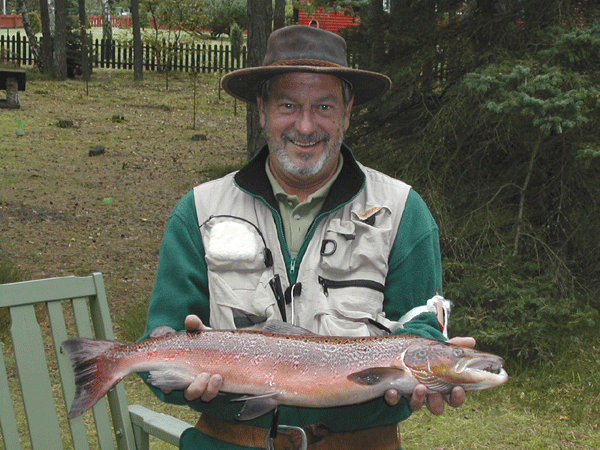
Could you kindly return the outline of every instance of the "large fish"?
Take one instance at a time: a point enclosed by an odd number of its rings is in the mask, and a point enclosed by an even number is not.
[[[201,372],[223,375],[222,392],[244,395],[236,400],[246,402],[236,418],[242,421],[261,416],[281,405],[308,407],[330,407],[360,403],[384,395],[385,391],[393,388],[406,396],[420,383],[426,385],[430,392],[448,393],[456,386],[462,386],[467,392],[503,385],[508,379],[501,357],[435,340],[413,336],[393,335],[378,337],[327,337],[308,334],[284,324],[276,324],[264,329],[275,331],[206,330],[193,333],[173,333],[127,345],[112,341],[81,338],[70,339],[62,343],[62,347],[68,354],[74,369],[77,391],[68,418],[78,417],[90,408],[125,376],[134,372],[150,372],[148,383],[162,389],[175,390],[185,389]]]

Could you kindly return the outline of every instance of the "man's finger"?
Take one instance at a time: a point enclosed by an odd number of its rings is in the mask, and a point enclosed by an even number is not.
[[[463,347],[472,348],[474,348],[476,344],[476,340],[474,338],[470,337],[456,337],[449,340],[448,341],[449,343]]]
[[[185,319],[185,323],[184,321],[186,331],[196,331],[200,330],[209,329],[202,322],[201,320],[198,316],[194,315],[188,315]]]
[[[195,400],[203,395],[206,390],[208,383],[210,379],[210,374],[206,373],[202,373],[195,378],[195,379],[184,391],[184,396],[186,400],[191,401]]]
[[[204,393],[202,394],[201,399],[206,402],[213,400],[218,394],[221,388],[223,380],[221,375],[215,374],[210,377],[207,387]]]
[[[424,385],[418,385],[414,389],[409,401],[409,405],[412,411],[418,411],[422,408],[424,404],[426,399],[427,387]]]
[[[452,391],[448,398],[446,399],[448,404],[453,407],[458,407],[462,406],[466,399],[466,394],[463,388],[459,386],[455,386]]]
[[[425,402],[430,412],[435,415],[442,415],[445,409],[444,402],[442,395],[438,393],[434,394],[427,395]]]
[[[397,405],[400,399],[400,397],[399,392],[395,389],[390,389],[385,392],[384,398],[386,402],[387,403],[391,406],[393,406]]]

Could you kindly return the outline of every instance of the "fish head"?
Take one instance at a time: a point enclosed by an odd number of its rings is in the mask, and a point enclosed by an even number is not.
[[[501,385],[508,381],[508,375],[504,368],[504,360],[496,355],[439,341],[429,341],[424,345],[420,343],[416,343],[407,348],[403,358],[403,363],[420,383],[424,384],[433,392],[450,392],[454,386],[461,386],[467,391],[473,391],[485,389]]]

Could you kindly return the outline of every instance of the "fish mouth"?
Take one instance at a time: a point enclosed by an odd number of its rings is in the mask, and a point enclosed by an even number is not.
[[[481,371],[495,375],[502,375],[506,374],[503,366],[504,360],[498,357],[499,358],[467,358],[460,361],[456,364],[455,369],[456,373],[461,373],[465,371]]]

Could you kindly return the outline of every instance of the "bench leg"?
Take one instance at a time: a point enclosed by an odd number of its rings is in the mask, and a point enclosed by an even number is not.
[[[7,96],[6,100],[8,108],[13,108],[17,109],[20,108],[20,103],[18,93],[18,83],[17,79],[13,77],[9,77],[6,81],[6,88]]]

